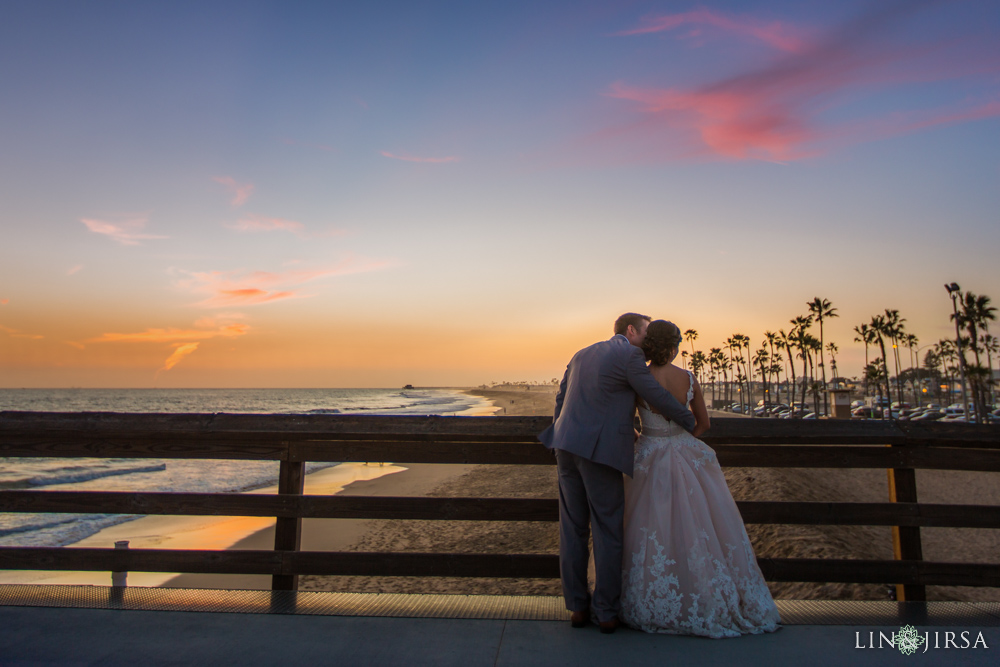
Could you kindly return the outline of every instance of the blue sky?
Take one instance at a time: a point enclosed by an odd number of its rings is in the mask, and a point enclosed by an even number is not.
[[[843,350],[839,366],[857,374],[863,354],[850,329],[886,308],[898,308],[923,345],[948,335],[950,303],[941,285],[952,280],[977,293],[996,294],[1000,168],[1000,5],[984,0],[950,2],[486,3],[4,3],[0,25],[0,215],[6,240],[0,251],[0,366],[5,386],[393,386],[397,384],[477,384],[494,379],[546,379],[559,374],[575,348],[606,336],[617,313],[635,309],[698,330],[706,351],[737,331],[756,339],[787,324],[815,295],[831,299],[841,315],[826,332]]]

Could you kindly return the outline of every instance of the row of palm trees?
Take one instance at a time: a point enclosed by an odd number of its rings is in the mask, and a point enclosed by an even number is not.
[[[750,337],[741,333],[734,334],[726,340],[724,346],[711,348],[708,354],[694,349],[694,342],[699,334],[694,328],[684,332],[684,338],[692,345],[690,356],[684,351],[685,362],[702,380],[707,372],[712,388],[712,399],[716,401],[718,380],[721,376],[725,402],[733,402],[734,383],[742,406],[750,402],[754,378],[759,376],[765,402],[781,403],[782,384],[780,380],[782,373],[791,381],[785,383],[788,400],[794,401],[797,382],[795,358],[802,360],[801,403],[805,403],[807,391],[812,390],[815,410],[819,412],[822,399],[824,412],[829,410],[828,398],[822,389],[827,383],[825,358],[828,353],[835,376],[837,347],[835,343],[825,344],[824,321],[839,316],[829,300],[818,297],[807,303],[809,313],[792,318],[789,330],[766,331],[760,347],[753,351]],[[815,377],[818,368],[821,380],[810,383],[806,379]],[[818,325],[819,339],[811,331],[814,324]]]
[[[826,368],[829,359],[833,379],[837,377],[836,358],[839,349],[835,342],[825,342],[824,322],[839,316],[829,299],[816,297],[807,303],[807,312],[790,319],[788,330],[766,331],[759,347],[753,349],[750,337],[740,333],[732,334],[721,347],[712,347],[707,354],[694,348],[699,332],[690,328],[682,334],[692,350],[682,352],[685,363],[702,381],[706,379],[711,383],[713,404],[720,390],[726,403],[734,402],[734,388],[742,406],[751,403],[755,377],[767,403],[781,403],[783,385],[787,402],[796,402],[796,392],[802,391],[798,402],[806,404],[807,392],[811,392],[815,411],[829,414],[828,382]],[[903,386],[908,382],[912,388],[914,404],[919,403],[918,390],[922,370],[932,377],[946,376],[950,381],[963,366],[970,386],[976,415],[986,415],[986,405],[993,403],[992,355],[1000,353],[997,339],[988,332],[988,324],[996,319],[996,308],[991,306],[989,297],[966,292],[958,295],[953,319],[959,334],[954,342],[943,338],[928,351],[921,370],[917,356],[919,338],[905,329],[905,322],[898,310],[888,309],[854,328],[854,341],[865,345],[864,391],[866,396],[874,394],[892,400],[894,379],[896,400],[904,403]],[[910,370],[906,371],[900,356],[902,348],[909,348]],[[801,360],[801,382],[796,372],[796,360]],[[972,351],[974,363],[966,359],[966,351]],[[889,376],[890,360],[896,372],[894,377]],[[870,357],[871,347],[878,353],[874,361]]]

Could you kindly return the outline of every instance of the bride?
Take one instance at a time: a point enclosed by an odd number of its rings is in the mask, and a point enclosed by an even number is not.
[[[656,320],[649,325],[643,346],[654,378],[694,413],[697,423],[693,436],[649,409],[641,399],[637,399],[642,431],[635,445],[633,478],[625,480],[623,583],[621,617],[625,624],[647,632],[697,635],[717,638],[776,631],[781,626],[778,612],[758,566],[739,511],[731,495],[714,451],[696,437],[709,428],[709,419],[701,389],[691,373],[672,365],[682,338],[679,328],[671,322]]]

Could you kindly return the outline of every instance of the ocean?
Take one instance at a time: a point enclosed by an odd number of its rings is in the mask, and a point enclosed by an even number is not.
[[[492,414],[490,401],[450,389],[13,389],[0,389],[0,411],[175,413],[340,414],[397,415],[459,415]],[[125,459],[80,459],[0,457],[0,489],[54,489],[76,491],[241,492],[277,484],[278,470],[277,461]],[[64,546],[83,539],[111,525],[139,518],[135,515],[81,514],[0,514],[0,546]],[[316,463],[307,465],[307,473],[338,464],[334,463]]]

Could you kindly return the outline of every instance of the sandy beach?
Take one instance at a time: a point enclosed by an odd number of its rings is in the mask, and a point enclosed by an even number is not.
[[[489,553],[558,553],[558,535],[555,523],[306,519],[303,523],[303,550]],[[410,464],[406,465],[347,463],[314,473],[306,477],[306,493],[378,496],[558,497],[554,466],[456,465]],[[71,546],[78,547],[111,547],[116,540],[128,539],[135,548],[273,549],[274,519],[247,517],[147,517],[112,527]],[[728,468],[724,471],[736,500],[778,500],[880,502],[888,498],[887,474],[879,470],[775,469]],[[889,527],[749,525],[747,529],[759,557],[892,559],[891,533]],[[556,595],[561,592],[558,580],[301,576],[299,589],[365,592]],[[920,502],[1000,505],[1000,474],[951,471],[917,471]],[[924,528],[922,534],[925,560],[993,563],[1000,552],[1000,531],[966,529]],[[493,401],[495,415],[552,415],[556,388],[547,384],[467,389],[468,393]],[[270,588],[270,576],[129,573],[129,585],[219,588]],[[777,583],[769,585],[776,598],[888,600],[888,585]],[[109,573],[4,572],[0,581],[11,583],[110,583]],[[930,600],[1000,601],[1000,588],[928,587]],[[712,418],[730,418],[734,415],[712,412]],[[275,493],[274,486],[255,493]]]

